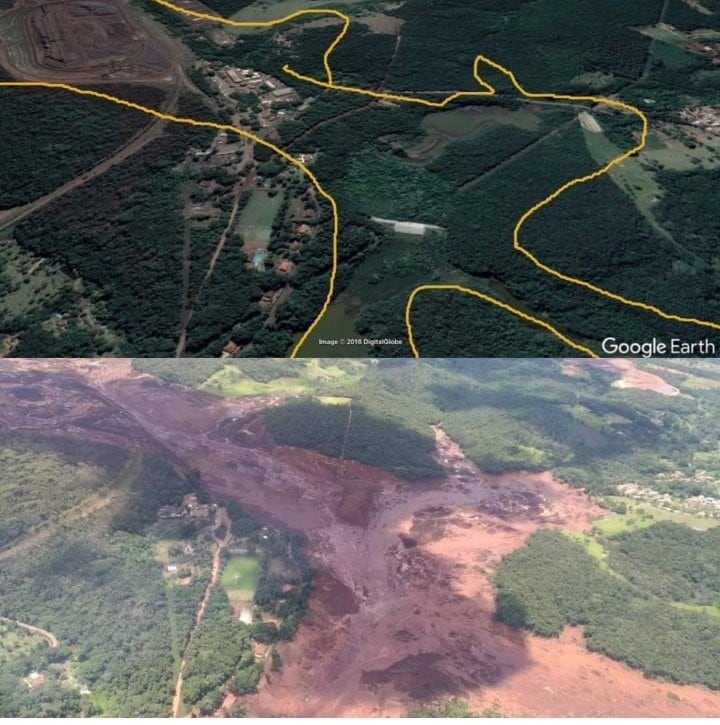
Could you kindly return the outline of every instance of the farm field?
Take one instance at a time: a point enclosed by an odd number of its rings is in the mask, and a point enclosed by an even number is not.
[[[231,604],[236,605],[240,603],[251,603],[256,589],[258,576],[260,568],[260,561],[256,556],[242,555],[240,556],[233,556],[225,563],[220,580],[220,584],[226,592]]]
[[[266,190],[254,190],[249,200],[242,210],[238,220],[237,230],[242,236],[248,246],[254,249],[266,247],[270,239],[273,222],[283,200],[282,192],[271,197]]]
[[[330,365],[322,364],[316,359],[310,359],[290,368],[292,375],[287,377],[283,374],[267,379],[261,363],[243,370],[231,365],[226,365],[216,372],[212,373],[202,384],[202,390],[230,397],[279,393],[305,393],[336,386],[340,387],[358,382],[365,374],[363,368],[350,362],[342,365]]]

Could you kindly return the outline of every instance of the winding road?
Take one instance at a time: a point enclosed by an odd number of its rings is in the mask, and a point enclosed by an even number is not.
[[[57,648],[59,644],[57,637],[51,632],[43,629],[39,627],[1,616],[0,617],[0,622],[7,622],[18,626],[33,634],[36,634],[44,638],[48,643],[51,648]]]

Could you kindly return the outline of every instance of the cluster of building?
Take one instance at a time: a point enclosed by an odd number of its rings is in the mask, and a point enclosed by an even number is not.
[[[617,485],[618,492],[631,498],[644,501],[668,510],[681,510],[693,513],[700,517],[708,517],[713,518],[720,517],[720,498],[705,495],[689,497],[680,501],[667,493],[661,493],[649,487],[633,483]]]
[[[283,116],[287,113],[286,106],[299,104],[300,99],[296,91],[273,76],[251,69],[245,68],[224,67],[216,71],[214,78],[214,82],[221,95],[231,99],[234,93],[253,93],[258,97],[261,109],[257,119],[261,127],[266,128],[273,125]]]
[[[158,511],[158,518],[163,519],[169,519],[188,518],[198,520],[208,519],[216,508],[215,504],[203,504],[198,501],[197,494],[189,494],[184,496],[181,505],[177,506],[170,505],[161,507]]]
[[[706,106],[698,106],[700,107],[688,108],[683,109],[680,114],[683,120],[692,125],[707,130],[720,131],[720,107]]]

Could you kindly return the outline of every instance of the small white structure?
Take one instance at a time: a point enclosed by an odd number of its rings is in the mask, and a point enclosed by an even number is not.
[[[241,611],[239,618],[239,621],[244,624],[248,625],[252,624],[253,619],[251,609],[246,608]]]
[[[439,232],[445,230],[437,225],[390,219],[376,217],[372,216],[370,220],[381,224],[391,226],[394,232],[399,233],[417,236],[424,236],[427,232],[434,231]]]

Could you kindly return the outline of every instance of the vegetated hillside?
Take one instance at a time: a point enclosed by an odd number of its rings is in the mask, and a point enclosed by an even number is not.
[[[720,394],[712,390],[695,391],[688,387],[680,396],[664,396],[648,391],[613,388],[614,375],[591,367],[584,368],[580,377],[570,378],[562,372],[562,364],[555,361],[477,360],[428,361],[419,365],[385,360],[371,370],[353,392],[346,393],[377,416],[387,409],[413,429],[438,423],[481,469],[496,473],[520,469],[538,470],[553,469],[568,482],[598,494],[614,493],[617,484],[640,481],[678,497],[694,496],[704,491],[718,493],[716,484],[692,478],[700,471],[717,471],[720,463],[716,456],[717,412],[720,407]],[[678,480],[668,477],[679,470]]]
[[[30,502],[46,512],[0,552],[0,613],[7,618],[47,629],[59,640],[57,648],[34,642],[17,643],[6,660],[0,662],[0,716],[46,716],[111,715],[162,716],[168,712],[177,649],[188,635],[206,574],[197,576],[192,585],[168,591],[156,558],[156,538],[145,533],[150,516],[154,522],[159,504],[176,503],[183,493],[193,490],[197,483],[178,474],[165,460],[108,446],[92,445],[68,439],[50,439],[45,450],[39,434],[29,443],[5,443],[15,457],[15,466],[3,470],[3,489],[6,494],[3,520],[17,523]],[[40,672],[45,682],[39,687],[29,687],[22,681],[32,672]],[[197,565],[207,566],[204,550],[198,547]],[[88,474],[99,477],[95,488],[86,486]],[[31,460],[22,455],[30,445],[37,456]],[[54,478],[56,494],[45,485],[49,477]],[[80,693],[84,686],[91,695]]]
[[[681,387],[682,395],[666,396],[649,391],[613,388],[614,374],[588,365],[575,378],[564,374],[559,361],[465,359],[410,362],[396,360],[362,361],[330,360],[264,361],[234,360],[191,363],[186,367],[171,361],[135,361],[136,367],[176,380],[181,378],[205,391],[228,396],[262,394],[333,396],[352,400],[353,411],[362,413],[357,421],[354,416],[345,456],[370,463],[380,460],[397,472],[404,464],[398,452],[382,453],[387,431],[402,431],[401,440],[416,441],[421,456],[430,456],[431,426],[439,424],[482,470],[497,473],[514,470],[553,470],[569,483],[599,495],[615,494],[617,485],[637,481],[678,499],[720,493],[711,475],[720,475],[720,454],[716,451],[720,391],[667,376],[670,383]],[[328,406],[305,400],[288,408],[299,413],[282,423],[280,409],[269,414],[284,443],[309,447],[334,456],[340,455],[348,420],[348,405]],[[707,360],[705,375],[718,368]],[[317,417],[317,425],[308,427],[305,422]],[[373,428],[384,431],[382,435],[372,434]],[[362,440],[353,439],[361,431]]]
[[[116,447],[85,443],[78,440],[63,438],[41,440],[37,436],[0,433],[0,468],[2,475],[0,482],[0,551],[34,529],[43,525],[100,491],[119,476],[128,460],[128,453]]]
[[[228,397],[257,394],[310,393],[327,394],[333,389],[347,388],[362,378],[370,367],[366,363],[350,359],[326,361],[314,359],[264,359],[260,360],[248,359],[242,361],[202,359],[137,359],[132,362],[135,369],[171,381],[199,388],[207,392]]]
[[[481,53],[506,65],[532,90],[572,91],[578,87],[572,80],[585,73],[601,71],[621,79],[636,79],[642,70],[650,40],[635,33],[632,27],[657,23],[663,0],[619,5],[611,0],[582,0],[569,5],[555,3],[551,0],[484,0],[471,4],[458,0],[440,3],[423,0],[411,0],[394,12],[407,20],[403,30],[404,41],[392,72],[392,87],[416,90],[445,88],[462,89],[475,86],[471,72],[474,55]]]
[[[0,443],[0,460],[4,463],[0,490],[0,717],[57,717],[90,716],[161,717],[170,715],[181,660],[186,662],[178,714],[214,714],[228,692],[238,695],[254,692],[266,664],[254,656],[258,644],[266,645],[268,662],[274,672],[283,665],[273,643],[292,638],[308,604],[314,574],[303,552],[305,541],[303,535],[263,526],[234,503],[221,504],[217,514],[200,490],[196,474],[181,472],[164,458],[94,441],[37,433],[4,435]],[[241,592],[227,591],[220,579],[210,593],[200,627],[195,621],[210,584],[212,558],[216,555],[221,573],[228,564],[231,544],[242,552],[231,557],[254,562],[254,575]],[[252,623],[238,622],[239,607],[254,612]],[[225,714],[244,715],[242,702]],[[183,497],[195,493],[195,504]]]
[[[307,448],[338,458],[346,458],[387,469],[401,478],[418,479],[440,475],[442,469],[432,457],[434,439],[429,433],[424,435],[404,427],[396,420],[375,416],[356,404],[329,404],[308,400],[300,400],[278,405],[267,409],[264,414],[265,425],[276,443]]]
[[[25,204],[40,197],[92,167],[120,147],[149,123],[148,118],[142,114],[102,101],[82,97],[60,90],[17,88],[1,88],[0,93],[0,127],[4,130],[0,147],[0,210]],[[158,89],[139,86],[109,86],[103,90],[151,107],[160,106],[164,93]]]
[[[170,354],[174,349],[179,331],[182,302],[182,205],[180,195],[181,176],[171,169],[184,158],[189,144],[208,145],[213,135],[183,126],[170,126],[164,135],[148,144],[141,154],[135,155],[91,183],[67,194],[17,226],[15,235],[20,245],[62,264],[80,275],[88,287],[94,289],[102,303],[98,309],[98,317],[125,339],[124,352],[131,353],[137,351],[149,356]],[[40,320],[25,330],[15,351],[18,356],[54,356],[57,345],[63,345],[63,338],[47,331]],[[180,111],[192,115],[194,101],[187,100]],[[24,328],[23,321],[17,321],[18,328]]]
[[[706,531],[698,531],[688,527],[668,522],[663,522],[639,530],[625,532],[610,540],[610,553],[608,562],[612,568],[638,587],[659,597],[688,604],[716,606],[720,608],[720,565],[718,554],[720,550],[720,526]]]
[[[645,579],[635,585],[586,551],[583,545],[558,532],[544,530],[533,535],[525,547],[504,558],[496,576],[498,618],[508,624],[529,629],[544,636],[555,636],[567,625],[584,625],[586,643],[589,648],[642,669],[646,674],[680,683],[696,683],[720,690],[720,620],[719,616],[673,605],[673,589],[667,586],[651,587]],[[658,524],[647,530],[655,540],[658,554],[667,544],[669,525]],[[682,554],[682,563],[675,562],[666,568],[693,569],[698,549],[687,548]],[[646,568],[645,575],[652,575],[642,557],[630,555],[633,567]],[[698,581],[710,586],[712,582],[704,574]]]

